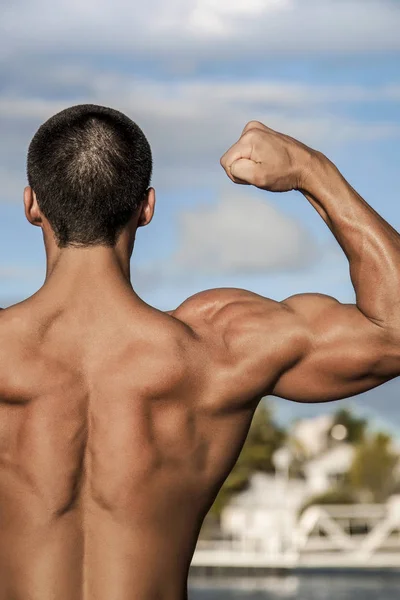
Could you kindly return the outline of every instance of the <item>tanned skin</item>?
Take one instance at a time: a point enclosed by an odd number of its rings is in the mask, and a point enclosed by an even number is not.
[[[351,187],[327,158],[293,139],[251,121],[238,142],[222,157],[221,164],[233,182],[250,184],[271,191],[300,190],[325,221],[348,257],[358,304],[344,306],[332,298],[317,294],[297,295],[279,303],[241,289],[214,289],[195,294],[174,311],[164,313],[143,302],[131,287],[129,265],[137,227],[150,223],[154,208],[154,190],[149,190],[141,209],[121,234],[116,248],[58,248],[48,221],[43,217],[31,188],[24,191],[27,220],[42,228],[47,254],[46,283],[33,297],[0,312],[0,600],[182,600],[187,598],[187,574],[202,522],[239,455],[259,400],[268,393],[299,402],[331,401],[363,392],[400,375],[400,236]]]

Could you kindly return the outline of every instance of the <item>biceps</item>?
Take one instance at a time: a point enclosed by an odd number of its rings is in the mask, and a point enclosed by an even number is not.
[[[343,305],[329,298],[319,297],[306,304],[304,298],[292,299],[291,305],[307,323],[310,333],[311,342],[309,349],[297,363],[282,374],[273,391],[273,395],[300,402],[323,402],[341,399],[362,393],[380,385],[400,374],[400,357],[399,346],[390,339],[384,330],[373,323],[359,311],[357,307],[352,305]]]

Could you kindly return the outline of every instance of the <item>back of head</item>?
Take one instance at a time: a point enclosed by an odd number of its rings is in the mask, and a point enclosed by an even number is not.
[[[59,247],[97,245],[114,246],[119,234],[138,209],[150,184],[152,168],[152,159],[149,143],[140,128],[127,117],[116,110],[94,105],[78,105],[64,110],[52,117],[39,128],[30,145],[28,155],[28,181],[35,193],[40,209],[51,225]]]

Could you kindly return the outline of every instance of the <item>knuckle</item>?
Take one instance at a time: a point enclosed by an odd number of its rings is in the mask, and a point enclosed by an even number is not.
[[[246,124],[244,131],[245,132],[249,131],[247,130],[255,129],[259,129],[264,128],[264,126],[261,122],[254,120],[251,121]]]
[[[261,122],[256,120],[253,120],[249,123],[251,123],[253,127],[259,127],[264,128],[263,122],[262,124]]]

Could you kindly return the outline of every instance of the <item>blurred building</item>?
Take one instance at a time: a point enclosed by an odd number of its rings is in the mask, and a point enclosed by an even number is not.
[[[355,450],[352,445],[345,443],[340,443],[316,457],[306,462],[304,466],[304,471],[307,484],[307,492],[309,496],[319,495],[324,493],[336,485],[341,483],[351,467],[353,461]]]
[[[327,443],[330,431],[334,424],[334,417],[331,415],[323,415],[310,419],[303,419],[294,424],[291,433],[291,438],[293,442],[296,442],[299,448],[303,453],[305,457],[312,457],[321,454],[327,447]]]
[[[307,482],[300,480],[286,480],[281,477],[261,473],[257,473],[252,476],[249,488],[236,496],[222,512],[221,517],[221,528],[224,536],[245,540],[259,540],[260,548],[268,545],[268,549],[279,551],[279,546],[285,539],[290,538],[298,516],[299,511],[306,500],[308,495]]]
[[[231,538],[258,540],[261,545],[268,544],[270,551],[272,546],[285,542],[291,535],[299,516],[301,509],[310,498],[327,492],[344,478],[351,466],[354,455],[354,447],[344,441],[336,441],[332,446],[332,440],[329,435],[334,423],[333,416],[324,416],[299,422],[294,426],[289,447],[278,450],[275,461],[276,474],[255,473],[251,478],[249,488],[233,498],[221,514],[221,527],[223,535]],[[303,478],[289,478],[290,463],[294,458],[300,447],[303,458]]]

